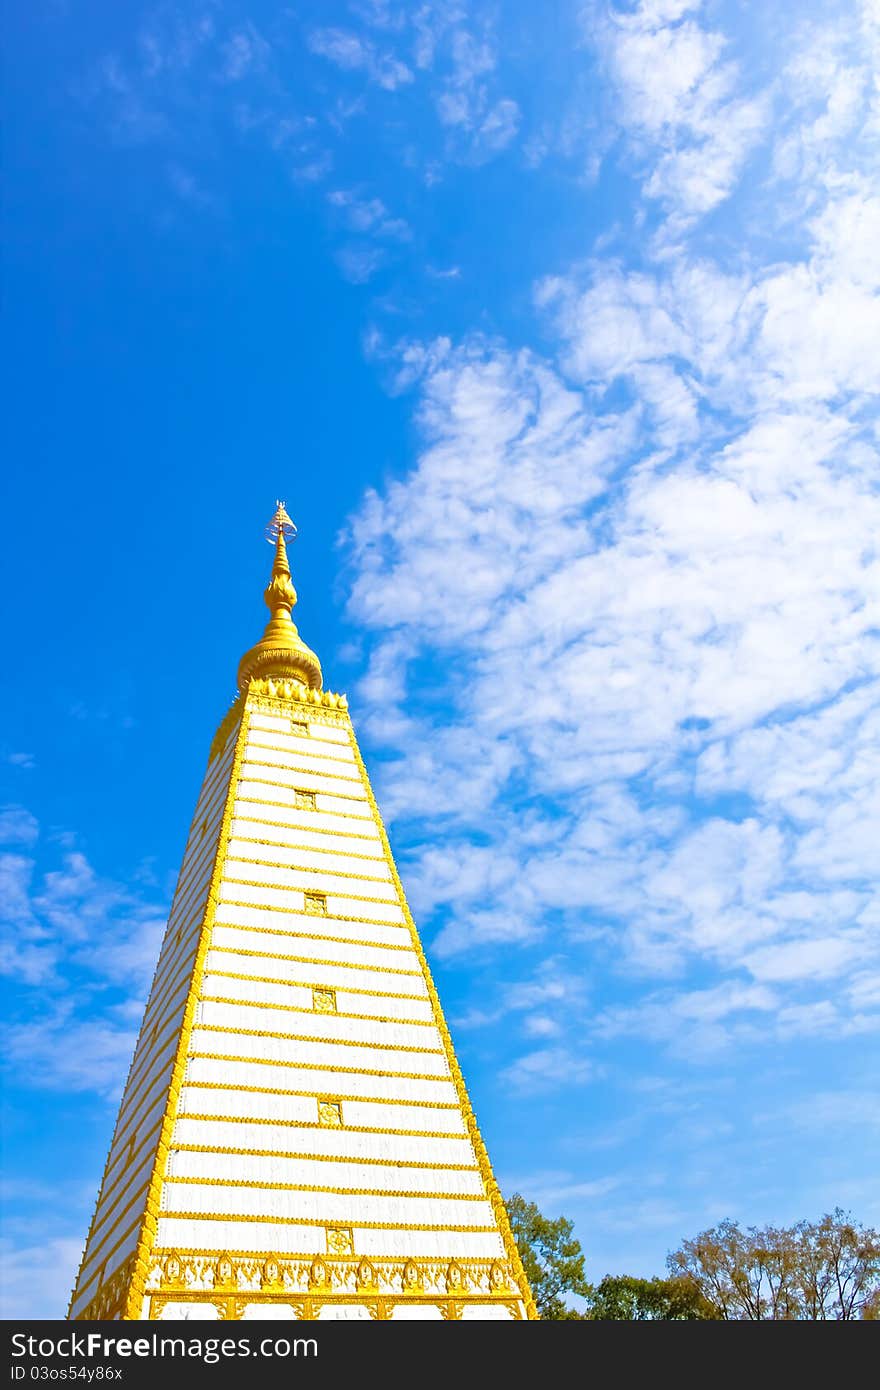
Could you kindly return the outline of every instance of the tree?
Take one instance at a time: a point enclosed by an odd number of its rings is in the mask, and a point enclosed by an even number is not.
[[[741,1228],[729,1219],[689,1240],[666,1260],[671,1276],[690,1278],[719,1317],[728,1320],[852,1320],[870,1308],[880,1284],[880,1237],[874,1229],[858,1227],[839,1207],[816,1223],[802,1222],[790,1228]]]
[[[688,1277],[655,1278],[647,1279],[630,1276],[617,1276],[607,1275],[592,1292],[587,1318],[594,1320],[704,1320],[715,1319],[719,1316],[712,1305],[706,1300],[695,1281]]]
[[[573,1222],[563,1217],[553,1220],[544,1217],[534,1203],[528,1202],[516,1192],[505,1203],[516,1243],[541,1319],[561,1320],[582,1317],[564,1303],[563,1295],[568,1294],[588,1297],[591,1290],[584,1273],[584,1257],[580,1244],[573,1236]]]

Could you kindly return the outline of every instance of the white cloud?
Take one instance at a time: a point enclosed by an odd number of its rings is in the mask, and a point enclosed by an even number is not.
[[[643,191],[671,209],[679,229],[714,209],[730,195],[749,155],[767,126],[770,108],[766,94],[736,95],[740,69],[725,57],[726,39],[720,31],[707,29],[687,14],[698,6],[646,3],[629,12],[613,11],[597,19],[595,11],[588,11],[590,36],[595,33],[619,101],[618,119],[629,133],[635,156],[644,173]]]
[[[392,217],[383,202],[377,198],[361,198],[350,190],[334,190],[328,194],[328,202],[343,213],[349,227],[355,232],[400,241],[407,240],[411,235],[411,230],[404,219]]]
[[[13,1069],[19,1082],[36,1088],[63,1091],[94,1091],[112,1101],[118,1100],[137,1037],[137,1026],[120,1026],[109,1019],[76,1019],[71,1000],[29,1023],[14,1024],[4,1029],[4,1048],[6,1067]]]
[[[313,52],[326,58],[343,70],[364,72],[368,79],[387,91],[394,91],[413,82],[414,78],[413,72],[406,64],[389,52],[382,52],[370,41],[350,31],[335,27],[313,29],[308,37],[309,46]]]
[[[402,753],[381,767],[383,804],[428,824],[445,817],[444,848],[418,852],[409,875],[418,909],[441,916],[440,953],[533,943],[553,933],[615,948],[632,969],[660,976],[688,971],[697,960],[717,972],[717,989],[741,989],[750,975],[774,985],[773,1011],[780,1033],[824,1029],[841,1014],[847,982],[871,963],[871,825],[877,818],[876,685],[880,672],[880,578],[877,438],[862,413],[877,382],[868,345],[876,311],[870,250],[877,213],[873,196],[851,184],[812,213],[802,261],[727,269],[682,249],[659,266],[634,273],[605,262],[541,283],[536,300],[560,332],[568,385],[548,363],[488,341],[401,346],[401,384],[419,383],[424,449],[410,476],[366,500],[353,525],[352,616],[377,634],[363,691],[371,737]],[[432,658],[453,715],[435,724],[413,700],[410,671],[425,654]],[[689,1020],[710,1048],[762,1036],[746,1017]],[[877,1008],[868,1006],[853,1027],[877,1027]],[[608,404],[614,377],[626,383],[628,396]],[[500,1017],[497,1005],[476,1010],[484,1020]],[[780,793],[782,778],[805,782]]]
[[[594,1069],[589,1061],[562,1047],[548,1047],[524,1054],[499,1073],[500,1079],[515,1092],[527,1095],[560,1088],[586,1084],[594,1076]]]
[[[33,854],[7,853],[0,855],[0,900],[3,904],[0,968],[18,992],[14,1009],[11,998],[3,1033],[6,1068],[31,1085],[115,1094],[123,1076],[158,954],[166,917],[164,906],[150,902],[133,888],[99,876],[80,850],[63,853],[60,866],[41,873]],[[7,808],[8,834],[34,852],[37,823],[23,808]]]
[[[38,1318],[57,1321],[65,1317],[83,1246],[83,1237],[50,1235],[28,1243],[18,1244],[7,1238],[0,1242],[0,1318],[9,1321]]]
[[[437,112],[441,122],[450,131],[450,152],[471,162],[482,163],[508,147],[518,133],[521,113],[518,104],[511,97],[498,97],[490,80],[497,67],[497,56],[494,44],[487,34],[479,37],[463,26],[452,30],[449,53],[449,66],[436,100]]]
[[[36,765],[36,761],[33,754],[25,752],[12,752],[7,755],[7,760],[10,765],[27,770],[33,769]]]
[[[350,244],[340,248],[336,255],[336,260],[345,279],[354,284],[365,284],[387,263],[387,253],[382,247],[368,244]]]
[[[36,818],[24,807],[16,805],[6,805],[0,809],[0,844],[29,847],[35,844],[39,835],[39,824]]]

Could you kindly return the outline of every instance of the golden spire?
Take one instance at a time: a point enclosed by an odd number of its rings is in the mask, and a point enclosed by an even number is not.
[[[291,617],[291,611],[297,600],[287,556],[286,540],[296,538],[296,527],[289,517],[283,502],[277,500],[275,513],[266,531],[266,537],[276,547],[270,581],[263,595],[271,617],[261,640],[244,655],[238,667],[238,688],[243,692],[252,678],[256,677],[295,681],[311,689],[322,690],[322,674],[318,657],[303,642]]]

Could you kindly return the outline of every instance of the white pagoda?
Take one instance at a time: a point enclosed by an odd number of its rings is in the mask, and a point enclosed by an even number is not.
[[[262,639],[241,659],[238,696],[215,736],[68,1315],[71,1319],[524,1319],[537,1315],[360,753],[344,697],[323,690],[319,659],[302,641],[290,615],[296,601],[285,546],[296,530],[280,502],[267,533],[276,550],[265,599],[272,615]]]

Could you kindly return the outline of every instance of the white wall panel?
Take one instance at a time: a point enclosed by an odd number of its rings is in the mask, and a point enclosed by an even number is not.
[[[377,1259],[383,1256],[403,1258],[438,1258],[442,1260],[476,1258],[490,1259],[503,1258],[505,1253],[500,1235],[492,1233],[410,1230],[393,1231],[370,1229],[359,1229],[354,1232],[355,1252]]]
[[[316,1221],[347,1225],[353,1222],[419,1226],[492,1225],[494,1221],[491,1206],[485,1199],[469,1200],[452,1197],[433,1198],[405,1196],[348,1195],[314,1191],[217,1185],[206,1186],[200,1181],[185,1183],[171,1177],[163,1185],[161,1211],[176,1213],[226,1215],[234,1217],[261,1216],[280,1221]]]
[[[424,1105],[408,1106],[358,1100],[343,1101],[343,1117],[346,1125],[379,1129],[401,1129],[461,1134],[467,1132],[459,1109],[440,1109],[426,1101]]]
[[[288,1254],[326,1255],[326,1232],[324,1228],[229,1220],[192,1220],[160,1217],[158,1224],[157,1246],[168,1248],[220,1251],[225,1250],[242,1250]]]
[[[295,1014],[289,1011],[241,1004],[220,1004],[207,1000],[198,1005],[198,1021],[205,1026],[222,1027],[286,1033],[339,1040],[368,1042],[381,1046],[390,1046],[443,1049],[438,1029],[415,1024],[392,1023],[305,1011]]]
[[[331,891],[327,896],[327,904],[328,914],[346,917],[360,917],[381,922],[396,923],[404,923],[405,919],[402,908],[395,903],[378,901],[363,901]]]
[[[207,969],[266,978],[282,983],[287,982],[312,985],[325,984],[340,989],[346,986],[357,990],[361,988],[397,994],[427,995],[427,988],[422,977],[379,970],[366,970],[319,963],[292,961],[272,957],[267,954],[244,954],[213,947],[207,954]]]
[[[242,777],[238,785],[236,808],[240,814],[265,817],[271,821],[287,819],[279,813],[286,808],[294,810],[295,788]],[[298,811],[298,817],[306,816],[318,827],[326,829],[349,830],[364,834],[367,823],[372,823],[367,803],[361,800],[355,801],[349,798],[327,796],[319,791],[317,795],[317,811]],[[306,790],[306,779],[303,773],[302,787]],[[247,809],[253,805],[255,809]]]
[[[110,1154],[110,1165],[107,1177],[111,1176],[127,1150],[132,1132],[136,1132],[146,1135],[152,1132],[164,1113],[166,1094],[163,1090],[154,1096],[149,1108],[133,1111],[114,1134]]]
[[[367,794],[360,780],[339,774],[290,768],[276,764],[266,765],[265,759],[257,761],[246,757],[242,764],[241,773],[242,780],[289,789],[298,788],[315,791],[329,796],[343,798],[356,802],[360,813],[365,813]]]
[[[451,1196],[485,1196],[479,1173],[439,1168],[426,1169],[388,1164],[366,1164],[351,1160],[316,1160],[269,1155],[202,1153],[175,1150],[169,1155],[168,1175],[175,1180],[187,1178],[304,1186],[319,1188],[334,1188],[341,1191],[372,1190],[383,1192],[441,1193]]]
[[[433,1012],[429,999],[396,998],[369,994],[370,985],[366,984],[360,993],[350,993],[341,988],[336,991],[337,1010],[341,1013],[349,1013],[391,1018],[429,1021],[433,1019]]]
[[[214,1304],[207,1302],[179,1302],[175,1301],[164,1305],[156,1320],[173,1322],[188,1321],[196,1321],[215,1322],[220,1320],[221,1314]]]
[[[127,1230],[128,1216],[126,1223],[113,1233],[111,1239],[94,1248],[90,1246],[88,1256],[82,1268],[80,1278],[83,1297],[78,1297],[73,1316],[93,1297],[96,1290],[95,1285],[99,1271],[106,1260],[104,1278],[105,1282],[127,1257],[136,1248],[139,1228],[137,1223],[132,1230]],[[135,1220],[136,1213],[133,1211],[130,1219]]]
[[[301,716],[309,727],[310,737],[349,746],[349,734],[345,726],[327,724],[310,716],[308,708],[297,711],[297,716]],[[249,725],[250,730],[260,730],[277,732],[293,737],[300,737],[295,735],[290,735],[291,720],[255,710],[250,713]]]
[[[286,791],[283,797],[267,795],[272,789],[262,789],[252,785],[250,791],[245,784],[239,782],[235,804],[235,815],[254,825],[267,825],[273,830],[279,825],[318,832],[336,837],[353,834],[360,838],[378,836],[378,831],[371,817],[362,811],[355,817],[347,817],[322,810],[308,811],[294,807],[292,793]]]
[[[193,1030],[189,1048],[190,1054],[205,1052],[221,1053],[226,1056],[301,1066],[316,1064],[329,1070],[341,1068],[420,1072],[432,1076],[445,1077],[449,1075],[445,1056],[387,1049],[372,1046],[360,1047],[330,1041],[306,1042],[299,1039],[289,1039],[223,1032],[200,1027]]]
[[[245,1119],[266,1119],[272,1121],[295,1121],[302,1124],[317,1124],[318,1116],[317,1101],[311,1096],[274,1095],[265,1093],[251,1092],[224,1086],[210,1087],[189,1084],[181,1088],[177,1114],[182,1117],[193,1114],[230,1116]]]
[[[201,993],[203,997],[209,995],[227,999],[260,1001],[299,1011],[312,1011],[312,989],[304,986],[279,983],[274,984],[259,980],[234,978],[228,975],[207,972],[203,977]]]
[[[324,752],[336,758],[354,762],[354,753],[350,746],[333,742],[324,738],[322,725],[305,723],[309,731],[305,734],[291,732],[291,726],[286,730],[268,730],[250,723],[248,739],[256,746],[266,746],[278,750],[295,750],[300,747],[316,752]],[[300,722],[296,720],[296,727],[301,728]]]
[[[315,725],[321,732],[321,736],[329,741],[345,745],[349,745],[350,741],[349,729],[344,725]]]
[[[260,729],[288,733],[290,729],[290,719],[266,713],[256,709],[249,712],[249,730]]]
[[[353,757],[341,759],[335,751],[328,747],[323,750],[305,738],[295,740],[294,746],[284,748],[268,745],[249,738],[246,747],[246,758],[249,763],[294,771],[306,771],[335,778],[344,778],[362,785]]]
[[[253,1150],[320,1155],[343,1158],[370,1158],[398,1162],[426,1163],[475,1166],[476,1161],[472,1145],[467,1138],[441,1138],[402,1134],[374,1133],[291,1124],[258,1124],[242,1120],[202,1120],[181,1116],[175,1123],[172,1146]],[[302,1098],[303,1105],[310,1104],[312,1123],[316,1116],[315,1103]]]
[[[91,1232],[91,1242],[102,1241],[107,1231],[117,1223],[134,1197],[149,1181],[152,1171],[155,1154],[155,1139],[145,1152],[137,1153],[131,1164],[116,1173],[114,1182],[108,1185],[102,1197]]]
[[[346,841],[342,841],[330,852],[293,845],[274,843],[264,843],[234,835],[229,841],[228,854],[233,858],[277,865],[288,865],[303,869],[345,875],[381,877],[390,880],[391,871],[386,862],[377,853],[368,859],[350,847]]]
[[[408,927],[394,923],[380,924],[355,922],[341,918],[312,916],[304,913],[287,916],[272,910],[221,902],[217,907],[215,920],[218,924],[242,927],[258,927],[270,932],[277,932],[289,925],[295,930],[304,930],[312,934],[343,936],[356,940],[382,945],[411,946],[411,937]]]
[[[243,842],[260,840],[281,846],[298,846],[304,849],[311,848],[355,855],[364,855],[384,863],[384,852],[377,829],[372,832],[369,826],[358,827],[358,835],[351,832],[345,833],[341,826],[333,830],[319,830],[309,825],[289,825],[282,823],[269,824],[237,815],[231,822],[231,832]],[[309,813],[301,812],[299,817],[305,821]]]
[[[509,1322],[514,1316],[509,1309],[503,1306],[488,1304],[471,1303],[465,1305],[462,1314],[462,1320],[477,1321],[500,1321]],[[523,1316],[522,1304],[519,1304],[520,1316]]]
[[[318,788],[317,795],[317,810],[339,816],[366,817],[370,814],[367,800],[350,797],[346,791],[346,796],[336,793],[330,794],[328,790],[323,792]],[[339,784],[341,788],[347,784]]]
[[[218,1082],[236,1086],[252,1086],[325,1095],[337,1094],[414,1100],[430,1104],[455,1102],[454,1088],[448,1081],[420,1080],[397,1076],[377,1076],[315,1068],[303,1068],[267,1063],[219,1061],[213,1058],[191,1057],[187,1063],[186,1078],[188,1082]]]
[[[375,882],[373,877],[357,877],[344,873],[333,872],[334,865],[325,865],[318,869],[308,868],[304,869],[253,862],[227,857],[224,865],[223,878],[224,884],[245,882],[289,889],[311,890],[380,898],[386,901],[397,901],[396,889],[390,881]]]
[[[323,938],[318,935],[301,935],[293,931],[268,934],[263,931],[217,924],[212,931],[212,948],[267,953],[273,956],[291,955],[318,961],[349,966],[358,964],[382,968],[396,972],[416,972],[420,969],[418,958],[411,950],[395,949],[370,943],[355,944]],[[311,918],[302,916],[295,924],[307,933]]]

